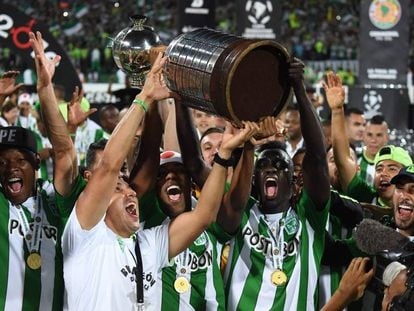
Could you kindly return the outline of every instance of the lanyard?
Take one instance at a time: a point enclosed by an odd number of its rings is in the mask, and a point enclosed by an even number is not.
[[[127,248],[123,239],[117,235],[116,236],[117,241],[120,248],[124,256],[126,262],[128,265],[128,259],[125,250],[126,247],[134,260],[136,266],[135,273],[136,290],[137,298],[137,310],[139,311],[144,310],[144,305],[143,282],[143,272],[141,252],[136,234],[131,237],[135,242],[135,255],[131,251],[128,246]]]
[[[189,268],[187,262],[187,258],[189,250],[188,249],[188,248],[183,251],[183,252],[179,254],[178,259],[178,266],[179,274],[182,275],[189,275]]]
[[[143,282],[143,268],[142,257],[138,239],[137,235],[136,237],[135,246],[136,264],[135,277],[137,292],[136,291],[137,297],[137,307],[138,311],[144,310],[144,294],[143,289],[144,291]]]
[[[265,214],[263,218],[265,225],[266,223],[268,233],[271,238],[271,242],[272,248],[271,252],[272,256],[273,265],[275,269],[282,269],[282,266],[284,254],[283,246],[284,244],[284,228],[285,224],[284,219],[286,215],[284,212],[282,217],[279,221],[279,226],[278,226],[276,235],[275,236],[270,228],[270,224],[268,223],[266,215]]]
[[[42,226],[43,216],[42,210],[43,206],[43,201],[41,197],[40,187],[38,185],[37,192],[35,203],[35,213],[33,227],[31,230],[29,222],[24,211],[24,207],[22,204],[16,205],[17,210],[19,218],[22,225],[22,229],[26,245],[30,253],[37,252],[35,253],[40,253],[40,239]]]

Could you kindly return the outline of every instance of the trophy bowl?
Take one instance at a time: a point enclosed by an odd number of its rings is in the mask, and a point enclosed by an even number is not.
[[[137,88],[141,88],[145,81],[145,77],[151,68],[150,53],[151,49],[161,45],[161,41],[157,33],[155,33],[152,27],[145,25],[146,17],[142,15],[135,15],[130,17],[132,25],[120,31],[113,40],[112,47],[113,57],[116,64],[120,69],[131,77],[131,86]]]

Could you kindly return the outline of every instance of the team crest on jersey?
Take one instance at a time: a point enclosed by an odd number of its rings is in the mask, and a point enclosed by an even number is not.
[[[204,231],[193,243],[197,246],[204,246],[206,244],[207,240],[205,236],[205,235]]]
[[[289,213],[287,217],[285,219],[285,230],[288,235],[291,235],[296,234],[299,228],[299,222],[295,214]]]

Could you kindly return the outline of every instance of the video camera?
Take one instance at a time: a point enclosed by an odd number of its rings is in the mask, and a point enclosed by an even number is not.
[[[398,252],[385,250],[378,253],[375,258],[376,262],[376,271],[374,284],[378,281],[382,283],[382,276],[386,267],[393,261],[397,261],[406,266],[408,270],[407,275],[407,280],[406,284],[407,288],[405,292],[401,295],[394,297],[389,310],[398,311],[414,310],[414,242],[408,241],[402,248],[402,250]]]

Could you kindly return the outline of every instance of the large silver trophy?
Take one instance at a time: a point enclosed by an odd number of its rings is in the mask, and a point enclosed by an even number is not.
[[[288,51],[280,44],[271,40],[255,40],[247,39],[206,28],[201,28],[178,36],[169,44],[164,54],[169,57],[164,69],[165,79],[169,88],[181,96],[181,102],[187,106],[221,116],[231,121],[234,125],[240,126],[242,120],[258,121],[267,116],[275,116],[279,114],[289,100],[291,93],[291,88],[288,81],[288,65],[290,58]]]
[[[169,88],[181,95],[181,103],[187,106],[221,116],[231,121],[237,126],[241,126],[241,120],[258,121],[266,116],[278,115],[290,98],[291,88],[287,78],[290,56],[287,50],[277,42],[270,40],[250,40],[210,29],[202,28],[178,36],[166,47],[165,54],[169,59],[164,67],[164,77]],[[116,64],[125,72],[132,76],[134,85],[138,87],[142,86],[145,79],[145,75],[149,70],[156,51],[161,51],[165,49],[158,37],[151,28],[143,25],[146,17],[140,16],[133,16],[133,27],[122,30],[113,41],[113,53]]]
[[[149,72],[151,64],[150,59],[150,53],[151,49],[161,45],[161,41],[158,35],[154,31],[152,27],[145,25],[146,17],[142,15],[135,15],[130,17],[132,24],[131,26],[121,30],[113,40],[112,49],[114,60],[116,64],[120,69],[131,77],[131,86],[137,88],[141,88],[145,81],[145,75]]]

